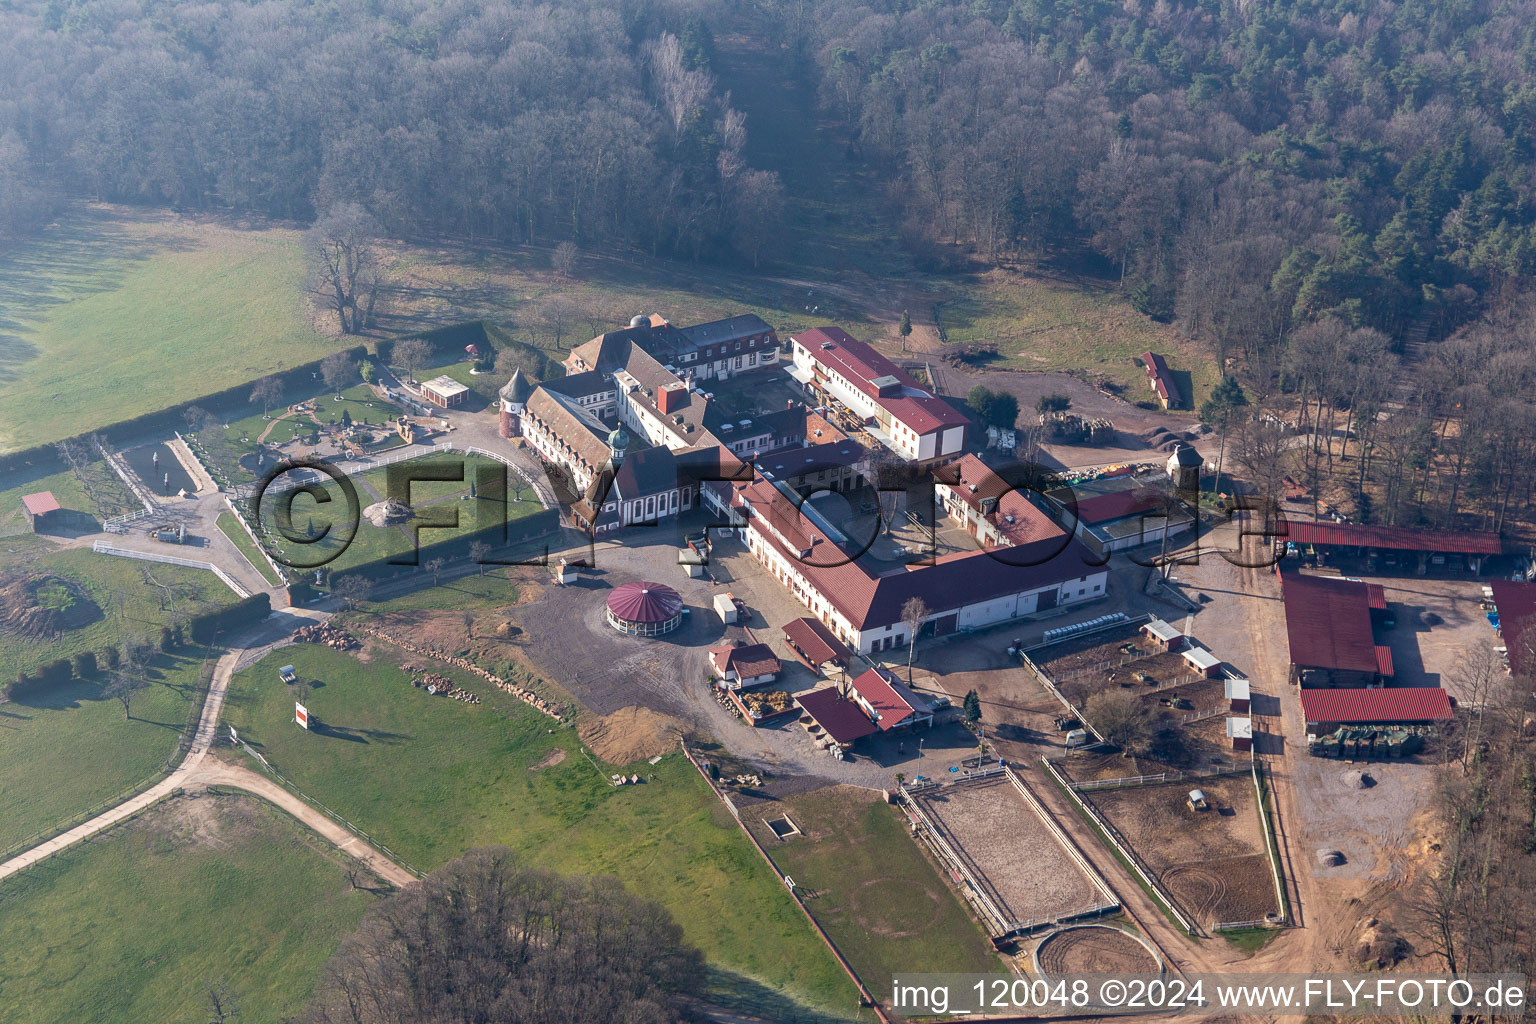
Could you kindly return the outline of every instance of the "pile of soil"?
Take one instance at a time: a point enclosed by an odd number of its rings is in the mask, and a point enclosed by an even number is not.
[[[583,718],[577,727],[579,736],[595,755],[608,764],[622,765],[675,751],[682,732],[682,723],[668,716],[644,707],[630,706],[607,715]]]
[[[42,638],[88,625],[102,618],[101,609],[78,584],[59,576],[43,574],[0,576],[0,630],[25,638]]]

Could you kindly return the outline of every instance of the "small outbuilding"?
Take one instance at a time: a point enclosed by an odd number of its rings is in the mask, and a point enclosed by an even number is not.
[[[470,389],[448,375],[443,375],[423,383],[422,394],[431,403],[445,409],[461,405]]]
[[[1181,649],[1188,640],[1178,628],[1159,618],[1153,618],[1142,626],[1140,631],[1149,637],[1166,650],[1175,652]]]
[[[819,621],[805,617],[793,620],[781,628],[786,642],[795,655],[808,667],[819,674],[831,667],[847,666],[853,656],[852,651]]]
[[[1197,811],[1204,811],[1209,809],[1209,803],[1202,789],[1193,789],[1188,792],[1187,803],[1191,809]]]
[[[725,687],[733,690],[764,685],[773,681],[781,671],[781,662],[768,646],[762,643],[746,644],[736,642],[709,649],[709,660],[712,671]]]
[[[1249,679],[1237,677],[1228,677],[1225,682],[1225,695],[1229,702],[1229,710],[1235,714],[1248,714],[1250,710],[1251,692]]]
[[[30,528],[35,532],[51,524],[62,508],[50,490],[23,496],[21,500]]]
[[[1226,722],[1226,733],[1234,750],[1251,751],[1252,747],[1252,717],[1244,716],[1242,717],[1227,717]]]
[[[1190,646],[1183,649],[1181,653],[1185,661],[1200,674],[1206,678],[1214,678],[1220,673],[1222,666],[1222,661],[1211,652],[1202,647]]]

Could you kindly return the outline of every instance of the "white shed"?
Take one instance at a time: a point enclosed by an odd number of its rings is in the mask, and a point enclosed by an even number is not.
[[[1213,677],[1221,667],[1222,661],[1211,652],[1203,648],[1191,646],[1181,652],[1185,660],[1198,671],[1207,677]]]

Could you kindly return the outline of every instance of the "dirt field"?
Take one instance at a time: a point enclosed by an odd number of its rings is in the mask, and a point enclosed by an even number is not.
[[[677,749],[678,740],[682,733],[682,723],[647,708],[636,706],[622,709],[604,716],[584,717],[578,724],[578,734],[597,756],[607,764],[622,765],[669,753]]]
[[[1030,653],[1030,657],[1042,668],[1073,703],[1079,705],[1094,693],[1127,684],[1140,688],[1159,686],[1192,676],[1190,664],[1179,654],[1167,652],[1149,638],[1139,634],[1140,624],[1126,624],[1085,638],[1068,640]]]
[[[1158,874],[1165,887],[1188,911],[1207,923],[1257,919],[1277,907],[1251,778],[1247,774],[1142,787],[1095,791],[1085,794],[1130,842],[1140,857]],[[1186,798],[1193,787],[1204,791],[1211,809],[1194,812]]]
[[[1277,909],[1272,874],[1265,854],[1257,854],[1172,867],[1163,872],[1160,881],[1178,902],[1198,919],[1209,925],[1225,922],[1256,921]]]
[[[1008,918],[1017,921],[1047,918],[1102,901],[1100,894],[1040,819],[1006,779],[990,779],[982,782],[950,785],[920,795],[921,806],[961,854]]]
[[[1046,975],[1065,976],[1092,973],[1115,974],[1152,974],[1158,971],[1157,959],[1137,940],[1116,928],[1103,926],[1080,926],[1053,933],[1041,941],[1036,953],[1040,967]]]
[[[1173,865],[1264,852],[1263,839],[1255,805],[1256,799],[1251,778],[1247,774],[1159,785],[1095,791],[1085,794],[1134,845],[1138,853],[1155,869],[1162,870]],[[1203,813],[1191,810],[1186,799],[1189,789],[1201,788],[1212,807]]]

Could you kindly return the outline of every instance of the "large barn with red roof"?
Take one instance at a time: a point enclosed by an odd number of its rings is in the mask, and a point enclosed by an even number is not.
[[[911,627],[904,621],[903,608],[911,598],[920,598],[929,610],[922,623],[940,637],[1107,596],[1108,572],[1083,545],[1060,530],[1019,545],[945,555],[928,562],[892,567],[879,563],[799,499],[795,492],[759,474],[751,482],[707,484],[706,499],[735,518],[749,551],[838,639],[861,654],[900,648],[908,642]]]

